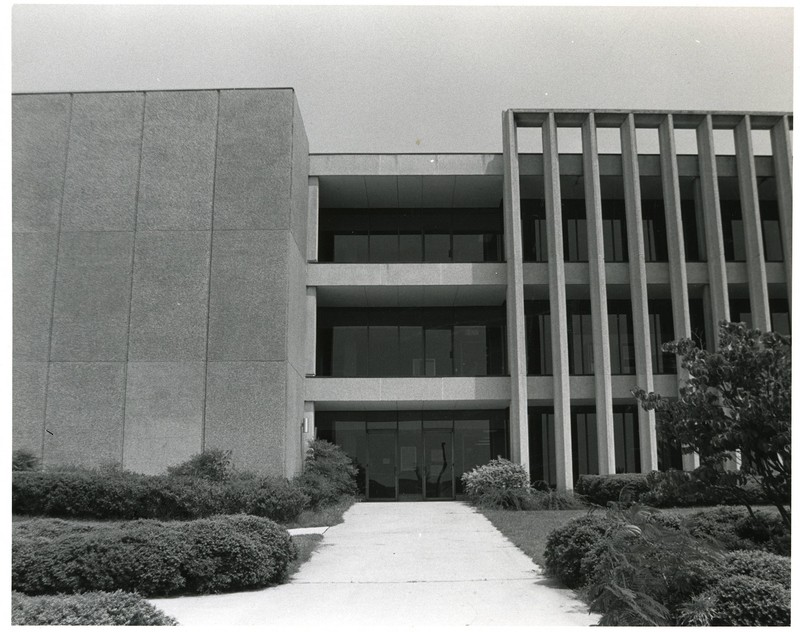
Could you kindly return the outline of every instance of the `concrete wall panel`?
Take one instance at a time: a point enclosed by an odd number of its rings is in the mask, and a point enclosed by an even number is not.
[[[223,91],[220,95],[214,211],[214,229],[290,229],[291,164],[293,92],[289,90],[246,90],[242,91]]]
[[[138,203],[138,228],[168,230],[209,230],[211,227],[218,91],[193,91],[189,92],[153,92],[147,94],[145,113],[141,173]]]
[[[286,422],[286,364],[282,362],[209,362],[207,373],[205,440],[204,449],[217,448],[231,450],[234,464],[239,469],[259,471],[280,476],[284,476],[284,430]]]
[[[125,392],[125,363],[111,362],[51,363],[49,382],[45,439],[44,464],[96,465],[111,462],[120,463],[122,459],[123,415]]]
[[[285,457],[285,476],[291,476],[301,471],[304,453],[302,426],[305,406],[304,397],[304,385],[305,377],[288,365],[287,378],[287,404],[284,433]]]
[[[12,242],[13,252],[13,354],[14,360],[45,361],[49,360],[49,351],[53,288],[57,254],[57,233],[14,233]]]
[[[291,199],[291,229],[301,253],[306,253],[308,215],[309,179],[309,146],[296,96],[292,93],[293,111],[292,128]]]
[[[71,94],[52,94],[47,95],[17,95],[12,98],[12,187],[13,203],[12,222],[14,231],[34,232],[38,231],[57,232],[63,191],[71,101]]]
[[[289,235],[288,242],[289,259],[288,264],[288,307],[287,328],[288,360],[298,373],[305,375],[306,364],[305,359],[306,315],[306,284],[305,261],[293,239]]]
[[[85,230],[122,231],[134,229],[141,144],[144,97],[142,93],[93,93],[74,95],[69,150],[61,225],[63,230]]]
[[[12,388],[13,392],[12,415],[13,420],[12,445],[14,450],[24,450],[34,453],[41,458],[44,426],[47,373],[47,362],[13,362],[13,381]]]
[[[287,360],[286,334],[287,304],[287,231],[215,231],[213,235],[213,253],[211,270],[208,359],[216,361],[268,361]]]
[[[209,263],[211,231],[168,231],[140,232],[136,236],[131,313],[129,359],[150,361],[189,360],[205,360],[206,350]]]
[[[54,305],[51,360],[60,361],[126,361],[127,347],[133,240],[133,232],[79,232],[75,233],[63,233],[61,237]]]
[[[125,469],[148,474],[162,473],[167,467],[184,461],[202,451],[205,379],[205,362],[132,362],[128,364],[127,377],[123,463]]]

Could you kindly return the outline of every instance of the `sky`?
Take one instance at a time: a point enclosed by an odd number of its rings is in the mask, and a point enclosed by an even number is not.
[[[93,91],[258,87],[295,87],[312,153],[405,152],[501,152],[501,111],[508,108],[589,109],[643,109],[791,111],[793,90],[793,8],[546,7],[294,6],[211,6],[15,5],[12,14],[12,91],[20,92]]]

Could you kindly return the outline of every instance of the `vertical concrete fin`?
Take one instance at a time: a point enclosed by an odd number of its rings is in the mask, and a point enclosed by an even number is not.
[[[770,131],[778,201],[779,217],[782,239],[788,301],[791,310],[792,290],[792,151],[790,141],[789,116],[782,116]]]
[[[601,196],[596,127],[594,113],[590,112],[582,125],[583,167],[586,207],[593,345],[598,453],[599,474],[615,473],[613,410],[608,324]]]
[[[752,143],[750,116],[745,114],[734,130],[737,171],[741,204],[742,217],[744,229],[751,316],[753,328],[766,331],[771,329],[768,294],[758,192]]]
[[[637,384],[649,392],[653,391],[653,380],[646,269],[645,259],[639,166],[634,115],[629,113],[621,127],[622,166],[627,229],[630,287]],[[654,412],[638,408],[641,467],[642,473],[657,469],[657,448],[655,418]]]
[[[527,364],[526,359],[523,275],[519,167],[516,126],[513,110],[503,111],[504,185],[503,205],[504,209],[505,246],[507,265],[507,332],[509,356],[509,371],[511,382],[510,435],[511,459],[529,468],[528,424],[527,405]]]
[[[570,389],[568,355],[568,337],[565,286],[565,269],[564,265],[560,175],[558,156],[557,131],[554,113],[550,112],[543,123],[542,130],[548,262],[548,272],[552,351],[555,429],[554,429],[557,489],[569,490],[573,488],[572,464]]]
[[[712,322],[710,326],[712,334],[708,339],[708,346],[713,352],[718,346],[718,324],[720,320],[730,320],[730,311],[728,298],[727,275],[722,228],[717,172],[716,157],[714,146],[712,115],[706,114],[697,129],[697,140],[706,242]]]

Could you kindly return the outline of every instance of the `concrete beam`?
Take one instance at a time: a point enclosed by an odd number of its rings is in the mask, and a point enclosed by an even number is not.
[[[552,111],[542,124],[542,139],[544,159],[544,181],[548,259],[547,265],[550,308],[552,361],[553,369],[553,400],[555,423],[554,433],[557,488],[561,490],[573,489],[572,462],[571,419],[567,316],[565,290],[566,282],[563,249],[563,234],[561,208],[561,194],[556,123]]]
[[[526,359],[521,217],[519,167],[516,128],[512,112],[507,110],[503,113],[504,203],[505,250],[507,262],[507,330],[509,369],[511,380],[510,434],[510,458],[529,469],[527,397],[527,364]]]
[[[615,473],[613,409],[606,288],[601,196],[596,127],[593,113],[588,113],[582,127],[584,184],[587,220],[588,253],[590,276],[590,297],[592,317],[593,350],[599,474]]]
[[[791,274],[792,260],[792,154],[788,116],[782,116],[778,122],[770,129],[778,202],[779,216],[786,274],[786,283],[790,308],[792,299],[792,278]]]
[[[745,115],[734,129],[734,135],[742,216],[744,229],[749,294],[752,323],[753,328],[763,331],[771,330],[771,323],[766,275],[761,221],[749,116]]]
[[[714,352],[718,347],[718,324],[720,320],[730,320],[730,315],[725,258],[715,153],[713,135],[712,115],[705,115],[697,128],[697,145],[701,173],[700,178],[702,194],[707,257],[708,261],[712,335],[708,339],[708,348]]]
[[[621,126],[621,143],[623,170],[623,180],[626,215],[631,298],[637,384],[648,392],[653,392],[653,379],[646,271],[644,245],[640,181],[634,115],[630,113]],[[638,408],[641,472],[648,472],[658,468],[655,412]]]

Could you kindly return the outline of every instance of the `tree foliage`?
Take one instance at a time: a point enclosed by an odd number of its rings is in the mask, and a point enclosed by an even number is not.
[[[719,351],[711,352],[699,348],[689,339],[666,343],[662,350],[680,355],[682,366],[689,374],[680,389],[678,399],[672,399],[637,388],[631,391],[645,410],[655,410],[660,429],[684,446],[684,451],[698,453],[701,464],[697,474],[710,483],[717,475],[733,479],[755,478],[763,488],[766,498],[778,508],[785,523],[790,524],[790,516],[785,504],[790,495],[791,467],[791,344],[790,337],[775,333],[748,329],[744,324],[720,321]],[[722,473],[722,465],[738,452],[741,457],[741,468],[738,474]]]

